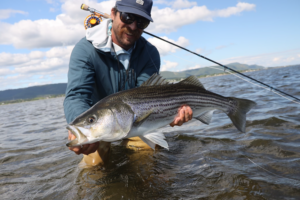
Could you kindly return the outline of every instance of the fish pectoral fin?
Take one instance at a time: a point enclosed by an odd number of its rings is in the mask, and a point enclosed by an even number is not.
[[[216,110],[211,110],[207,112],[206,112],[203,114],[199,116],[198,116],[194,118],[200,121],[203,123],[208,125],[209,124],[210,124],[212,118],[213,112]]]
[[[144,135],[139,137],[154,150],[155,150],[155,146],[156,144],[160,146],[169,150],[169,147],[167,141],[164,139],[166,139],[163,133],[157,132],[153,132],[151,133],[147,133]]]
[[[137,117],[135,121],[136,124],[139,124],[146,120],[152,113],[152,110],[150,110],[148,111],[142,115]]]

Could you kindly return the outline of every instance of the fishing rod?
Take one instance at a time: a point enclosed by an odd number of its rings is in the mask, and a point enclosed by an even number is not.
[[[191,51],[190,50],[180,46],[176,44],[164,39],[157,36],[148,32],[145,31],[143,32],[151,36],[161,40],[172,45],[184,50],[197,56],[207,60],[216,64],[224,68],[224,71],[229,70],[243,76],[249,79],[259,83],[271,89],[272,92],[273,90],[279,92],[296,100],[300,102],[300,99],[282,91],[269,85],[262,82],[244,74],[231,68],[224,65],[206,57],[199,54],[195,52]]]
[[[255,79],[240,72],[222,64],[206,57],[190,50],[178,45],[174,43],[157,36],[146,31],[142,31],[145,33],[151,36],[170,44],[179,48],[195,55],[209,61],[214,63],[224,68],[224,72],[226,72],[226,70],[229,70],[235,73],[247,78],[260,84],[272,90],[270,91],[273,92],[277,94],[279,94],[275,92],[278,92],[286,96],[293,98],[294,100],[287,98],[288,99],[296,103],[300,104],[300,99],[294,96],[282,91],[267,84]],[[81,7],[82,10],[89,11],[91,12],[93,16],[95,15],[101,18],[101,17],[106,18],[110,18],[110,15],[105,13],[100,12],[93,8],[91,8],[85,4],[82,4]],[[99,24],[100,22],[93,20],[89,15],[85,21],[85,23],[90,23],[90,26],[84,25],[87,27],[91,27]],[[88,21],[88,17],[92,20]],[[242,77],[237,76],[237,77],[241,78]]]

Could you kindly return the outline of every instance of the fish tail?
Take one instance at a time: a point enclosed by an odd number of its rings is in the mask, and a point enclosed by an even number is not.
[[[241,99],[232,97],[228,97],[231,99],[236,102],[237,102],[237,105],[234,111],[230,112],[228,115],[232,122],[239,131],[244,132],[245,132],[246,120],[246,113],[250,111],[255,105],[256,107],[256,103],[250,100],[245,99]]]

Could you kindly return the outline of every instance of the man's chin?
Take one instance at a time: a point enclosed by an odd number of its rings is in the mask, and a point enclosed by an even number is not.
[[[135,41],[130,41],[126,40],[127,41],[123,41],[122,45],[124,49],[125,48],[128,50],[129,49],[134,45]]]

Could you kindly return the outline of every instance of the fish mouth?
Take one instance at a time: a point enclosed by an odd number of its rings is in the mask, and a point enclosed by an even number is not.
[[[82,145],[85,142],[87,142],[87,137],[75,126],[69,125],[65,128],[68,129],[74,136],[75,134],[76,139],[75,139],[71,141],[66,144],[67,147],[73,147]]]

